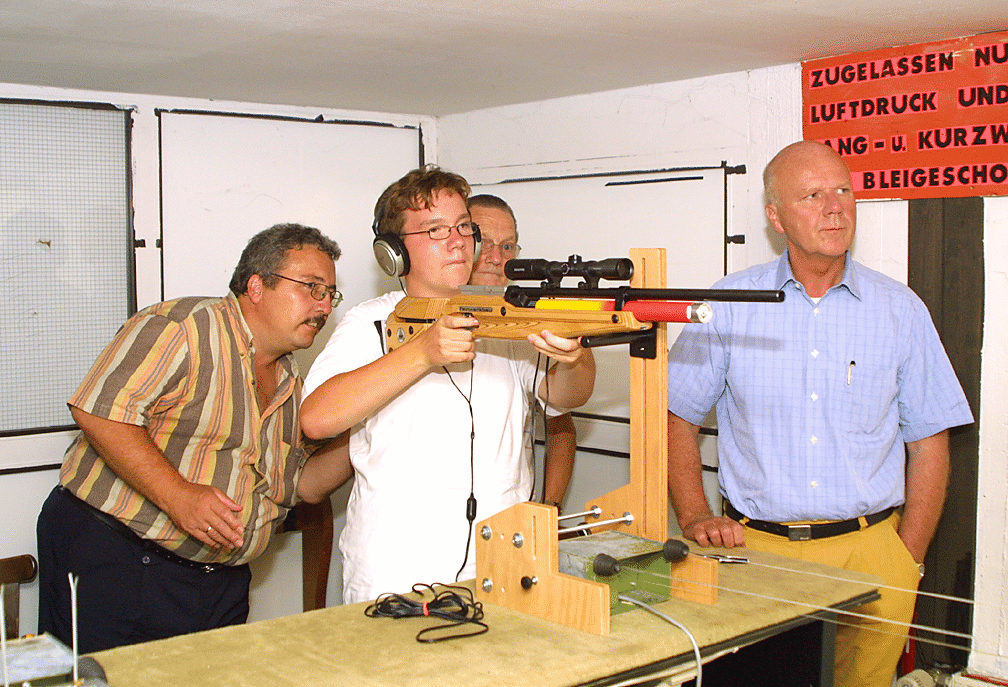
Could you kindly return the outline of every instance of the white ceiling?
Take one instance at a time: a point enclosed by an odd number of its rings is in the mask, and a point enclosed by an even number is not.
[[[5,0],[0,9],[0,82],[111,91],[434,115],[749,69],[884,47],[941,40],[1008,28],[1008,13],[1003,0],[721,0],[400,0]]]

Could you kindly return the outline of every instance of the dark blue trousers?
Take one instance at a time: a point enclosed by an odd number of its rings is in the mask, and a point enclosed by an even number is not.
[[[245,622],[249,612],[248,593],[251,574],[248,565],[220,567],[210,572],[171,561],[110,527],[95,517],[89,507],[59,485],[51,493],[44,504],[37,523],[39,574],[39,632],[48,632],[70,647],[72,641],[69,572],[79,577],[77,592],[79,650],[85,653]]]

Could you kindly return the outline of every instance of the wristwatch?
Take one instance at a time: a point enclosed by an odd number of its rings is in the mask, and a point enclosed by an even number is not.
[[[923,578],[925,574],[925,564],[921,562],[918,566],[920,577]]]

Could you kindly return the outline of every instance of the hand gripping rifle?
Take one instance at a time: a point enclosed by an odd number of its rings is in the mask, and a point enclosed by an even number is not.
[[[481,337],[518,340],[545,330],[566,338],[579,337],[583,347],[629,343],[631,356],[654,358],[654,324],[661,322],[708,322],[713,315],[712,308],[704,301],[774,303],[783,301],[785,292],[772,290],[737,290],[632,288],[626,285],[609,288],[599,288],[598,280],[627,281],[633,276],[633,262],[628,258],[613,258],[596,261],[583,261],[580,256],[571,255],[565,263],[540,259],[512,259],[505,264],[505,275],[512,280],[542,280],[538,287],[515,285],[504,287],[462,287],[458,295],[448,298],[423,298],[406,296],[398,303],[386,322],[385,335],[389,351],[394,350],[416,337],[443,315],[468,315],[477,319],[476,336]],[[583,280],[574,287],[560,286],[564,277],[578,277]]]

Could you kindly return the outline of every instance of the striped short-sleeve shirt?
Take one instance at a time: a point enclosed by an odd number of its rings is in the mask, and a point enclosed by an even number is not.
[[[85,502],[119,519],[140,535],[189,560],[239,565],[263,553],[269,541],[274,521],[284,517],[295,500],[295,484],[305,457],[298,421],[301,383],[293,356],[287,354],[278,363],[276,392],[266,408],[260,410],[255,394],[253,361],[254,341],[234,294],[221,298],[184,298],[157,304],[129,318],[96,362],[68,404],[95,416],[144,427],[153,441],[184,478],[194,483],[216,486],[243,508],[239,514],[246,530],[239,549],[213,549],[183,532],[158,508],[107,467],[81,432],[69,447],[61,471],[61,483]]]

